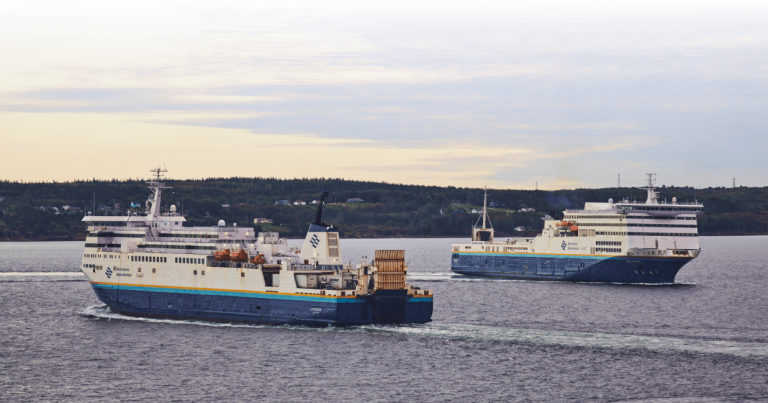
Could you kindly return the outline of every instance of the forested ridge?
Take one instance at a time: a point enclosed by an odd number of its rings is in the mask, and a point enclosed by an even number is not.
[[[338,227],[343,237],[414,237],[447,236],[468,237],[472,226],[479,217],[470,211],[483,205],[483,189],[408,185],[334,179],[210,178],[198,180],[168,180],[167,184],[174,188],[164,191],[162,203],[164,211],[173,205],[184,212],[189,225],[215,225],[220,220],[265,231],[280,231],[282,236],[303,237],[314,216],[315,206],[308,204],[325,190],[331,192],[324,209],[323,221]],[[150,192],[143,180],[90,181],[30,183],[0,181],[0,240],[9,241],[33,240],[79,240],[85,237],[82,219],[85,212],[93,209],[95,195],[96,215],[126,215],[129,208],[140,213]],[[561,211],[567,208],[583,208],[584,202],[600,202],[625,198],[645,200],[645,191],[631,188],[548,190],[527,190],[489,189],[490,217],[498,236],[522,234],[513,230],[518,226],[525,227],[527,236],[542,228],[542,215],[551,210]],[[768,188],[714,188],[696,189],[689,187],[660,186],[660,198],[670,200],[675,196],[680,202],[697,200],[705,205],[698,230],[701,235],[755,235],[768,233]],[[305,201],[307,206],[275,205],[276,200]],[[273,224],[253,224],[253,218],[273,219]],[[362,198],[364,203],[346,203],[349,198]],[[534,208],[536,212],[519,212],[523,208]],[[75,207],[64,211],[64,206]]]

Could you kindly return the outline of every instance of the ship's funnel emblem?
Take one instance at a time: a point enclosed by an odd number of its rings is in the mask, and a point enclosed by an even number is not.
[[[564,250],[566,250],[567,245],[565,241],[563,241],[561,245],[561,248]]]
[[[311,244],[313,248],[317,248],[317,246],[320,242],[320,240],[316,234],[314,234],[310,241]]]
[[[111,268],[108,267],[105,272],[106,276],[111,279],[112,272]]]

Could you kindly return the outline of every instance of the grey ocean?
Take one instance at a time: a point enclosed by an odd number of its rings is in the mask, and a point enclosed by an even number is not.
[[[703,255],[681,270],[675,285],[584,284],[476,279],[450,273],[450,244],[467,239],[374,239],[341,241],[345,262],[373,255],[374,249],[405,249],[411,283],[435,290],[434,321],[426,325],[329,328],[212,324],[200,322],[124,318],[105,309],[78,272],[83,242],[42,243],[0,243],[0,401],[569,401],[606,401],[701,402],[768,401],[768,262],[768,237],[701,237]]]

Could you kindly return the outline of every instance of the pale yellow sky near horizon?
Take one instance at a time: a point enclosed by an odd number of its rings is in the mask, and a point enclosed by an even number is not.
[[[472,158],[496,160],[490,164],[510,166],[554,156],[532,150],[469,142],[465,144],[450,143],[421,148],[397,148],[371,140],[326,139],[310,135],[256,134],[241,129],[189,126],[160,122],[178,118],[178,114],[140,114],[34,113],[0,113],[0,126],[13,135],[8,137],[5,146],[9,152],[0,162],[3,179],[31,181],[67,181],[85,179],[120,179],[146,177],[149,169],[164,164],[169,170],[168,176],[180,179],[235,176],[292,178],[313,177],[326,177],[410,184],[469,187],[530,188],[530,184],[484,180],[486,164],[473,167]],[[556,188],[572,187],[579,184],[554,182]],[[43,163],[48,169],[29,170],[30,165]],[[312,167],[321,167],[323,175],[316,174]],[[29,161],[30,153],[36,157]]]

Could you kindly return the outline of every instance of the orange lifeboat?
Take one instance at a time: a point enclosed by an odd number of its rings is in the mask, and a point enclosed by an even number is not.
[[[571,224],[570,223],[563,221],[561,221],[556,223],[556,227],[567,227]]]
[[[263,254],[258,254],[257,256],[251,257],[250,262],[253,264],[265,264],[266,262],[266,260]]]
[[[216,261],[224,262],[225,261],[229,261],[230,259],[230,249],[226,249],[222,251],[218,251],[214,252],[214,257]]]
[[[577,226],[574,225],[570,227],[570,231],[574,232],[578,232],[578,226]]]
[[[237,252],[233,251],[229,254],[230,259],[234,262],[244,262],[248,260],[248,256],[245,250],[242,249],[238,251]]]

